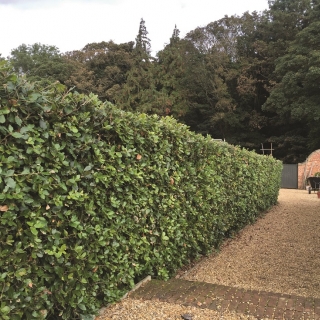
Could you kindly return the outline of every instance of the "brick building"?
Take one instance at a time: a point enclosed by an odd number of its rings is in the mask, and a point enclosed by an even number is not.
[[[298,164],[298,188],[301,189],[305,189],[306,185],[306,179],[309,177],[313,176],[316,172],[320,172],[320,149],[319,149],[310,154],[306,161]]]

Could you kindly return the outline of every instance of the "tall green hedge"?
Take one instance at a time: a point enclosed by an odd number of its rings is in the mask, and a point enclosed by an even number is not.
[[[259,213],[277,202],[282,164],[270,157],[262,156],[190,132],[187,127],[170,118],[125,113],[108,104],[103,104],[93,95],[87,96],[69,92],[60,84],[41,90],[11,72],[5,62],[0,62],[0,279],[0,312],[2,319],[78,319],[80,314],[91,314],[107,303],[114,301],[138,280],[149,274],[166,279],[190,259],[209,252],[212,247],[218,247],[225,236],[253,221]]]

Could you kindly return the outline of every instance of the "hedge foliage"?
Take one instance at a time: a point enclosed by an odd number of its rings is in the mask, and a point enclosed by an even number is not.
[[[60,83],[43,90],[37,90],[36,86],[12,73],[5,62],[0,62],[0,260],[0,312],[3,319],[78,319],[80,314],[86,315],[94,313],[103,305],[116,300],[137,281],[148,274],[166,279],[190,259],[209,252],[214,247],[218,247],[224,237],[253,221],[259,213],[277,202],[282,164],[270,157],[262,156],[190,132],[188,128],[169,117],[165,118],[123,112],[108,104],[103,104],[93,95],[87,96],[69,92]]]

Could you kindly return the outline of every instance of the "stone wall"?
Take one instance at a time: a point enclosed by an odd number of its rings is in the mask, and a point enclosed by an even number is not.
[[[305,162],[301,163],[298,164],[298,188],[301,189],[305,189],[306,186],[305,181],[308,177],[313,176],[316,172],[320,172],[320,149],[316,151],[315,151],[309,155],[309,156]]]

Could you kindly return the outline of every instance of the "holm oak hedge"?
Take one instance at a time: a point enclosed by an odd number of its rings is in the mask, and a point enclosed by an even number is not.
[[[94,314],[102,305],[116,300],[138,280],[149,274],[166,279],[187,261],[218,247],[224,237],[253,221],[259,213],[277,202],[282,164],[273,158],[259,155],[193,133],[170,117],[163,118],[122,112],[107,103],[101,103],[94,94],[87,96],[66,91],[65,87],[57,83],[46,89],[40,89],[10,71],[10,67],[3,60],[0,64],[0,276],[0,311],[2,319],[77,319],[82,315]]]

